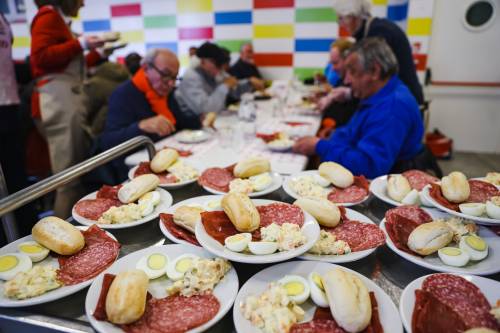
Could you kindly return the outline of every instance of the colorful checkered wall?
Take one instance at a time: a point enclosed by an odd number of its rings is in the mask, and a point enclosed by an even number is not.
[[[86,0],[79,17],[72,23],[72,29],[77,32],[90,34],[108,31],[121,31],[122,39],[128,43],[127,47],[114,53],[117,58],[134,51],[144,54],[147,49],[154,47],[166,47],[178,53],[183,68],[188,64],[187,52],[189,47],[198,45],[207,40],[211,40],[231,50],[235,60],[240,45],[246,41],[252,41],[256,52],[256,61],[265,77],[270,79],[289,78],[294,75],[303,78],[323,69],[328,60],[329,45],[336,37],[343,35],[337,23],[337,17],[332,8],[332,0]],[[414,47],[420,70],[424,69],[428,48],[433,4],[433,0],[372,0],[373,4],[372,12],[375,16],[388,18],[398,23],[402,28],[407,30]],[[13,29],[15,37],[14,58],[22,58],[29,53],[29,29],[26,23],[13,23]],[[29,23],[36,10],[31,0],[27,0],[27,17]]]

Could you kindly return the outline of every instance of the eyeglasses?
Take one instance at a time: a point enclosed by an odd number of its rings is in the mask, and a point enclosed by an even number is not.
[[[155,70],[160,76],[162,81],[166,83],[171,82],[175,82],[179,80],[179,77],[172,75],[170,72],[162,71],[155,66],[154,63],[149,63],[149,66]]]

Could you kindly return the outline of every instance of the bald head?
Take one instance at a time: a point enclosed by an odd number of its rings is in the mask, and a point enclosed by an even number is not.
[[[175,53],[167,49],[152,49],[147,53],[142,62],[148,79],[152,87],[159,95],[166,96],[172,89],[175,85],[176,78],[179,70],[179,62]]]

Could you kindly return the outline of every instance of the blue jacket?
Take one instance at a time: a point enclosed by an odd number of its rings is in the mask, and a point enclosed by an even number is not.
[[[389,173],[395,163],[400,160],[408,160],[414,158],[422,149],[422,140],[424,131],[422,118],[416,100],[408,89],[397,76],[393,76],[384,87],[371,97],[361,100],[359,108],[346,126],[336,130],[329,139],[319,141],[316,146],[316,151],[323,161],[333,161],[341,164],[357,175],[363,175],[372,178]]]
[[[337,72],[334,70],[333,66],[329,61],[328,63],[324,70],[324,75],[326,78],[328,82],[332,87],[336,87],[341,83],[341,79]]]

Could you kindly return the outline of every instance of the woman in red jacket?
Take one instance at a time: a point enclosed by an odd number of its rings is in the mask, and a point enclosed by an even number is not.
[[[70,30],[71,17],[77,16],[79,10],[83,5],[83,0],[36,0],[39,9],[31,24],[31,67],[33,75],[36,80],[36,87],[32,101],[32,115],[36,120],[37,126],[48,142],[52,170],[54,174],[82,161],[86,156],[88,145],[82,126],[85,112],[82,89],[82,84],[85,71],[85,65],[92,66],[102,57],[94,49],[103,45],[103,40],[94,36],[85,36],[76,37]],[[69,217],[73,203],[82,195],[82,187],[78,182],[74,182],[58,189],[54,209],[56,215],[64,218]],[[85,57],[84,50],[90,50]]]

